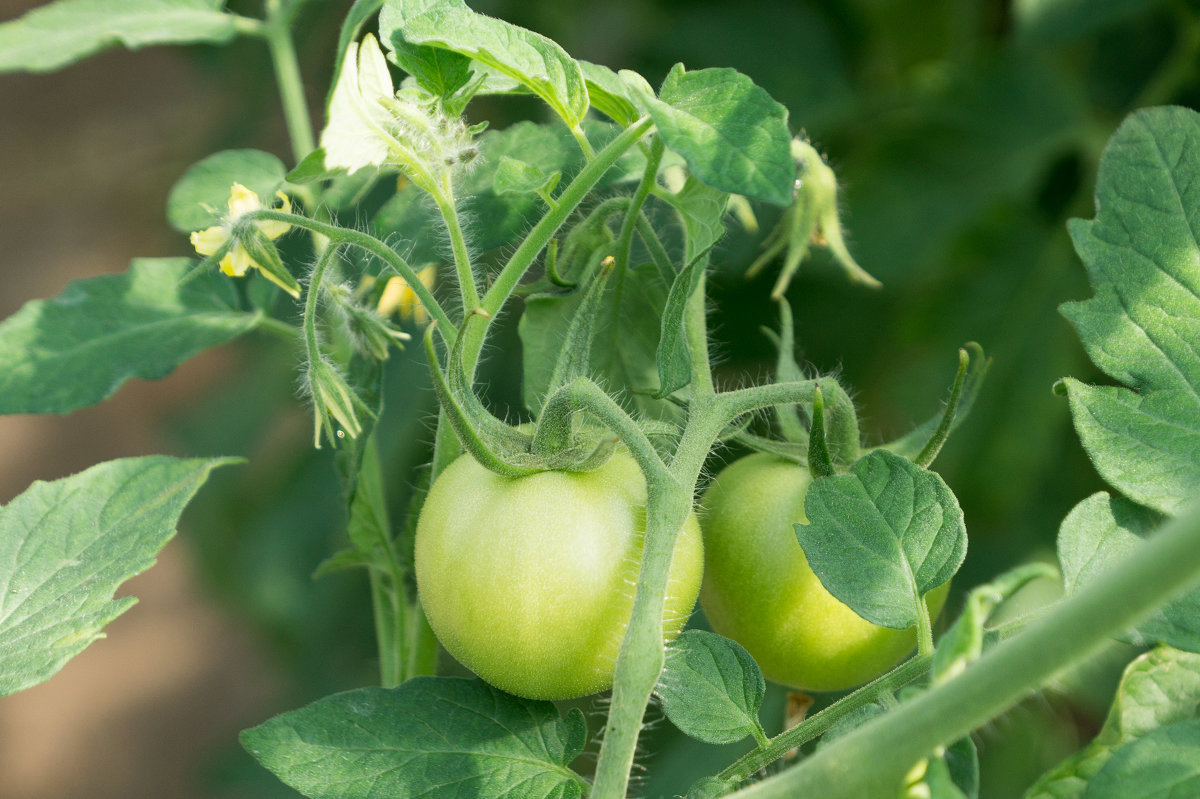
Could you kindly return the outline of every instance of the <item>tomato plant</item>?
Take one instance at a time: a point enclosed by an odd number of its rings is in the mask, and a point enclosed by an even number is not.
[[[560,699],[596,693],[610,687],[618,650],[631,612],[645,529],[645,482],[634,459],[622,451],[598,469],[582,473],[546,472],[510,479],[485,469],[469,455],[461,456],[439,476],[423,506],[415,540],[415,572],[421,602],[432,627],[449,653],[489,682],[515,695],[543,699]],[[689,618],[700,586],[703,556],[699,525],[691,515],[677,541],[663,613],[664,635],[674,639]]]
[[[812,42],[757,50],[805,58],[798,119],[765,87],[732,67],[662,69],[666,42],[644,66],[662,80],[578,58],[548,37],[451,0],[353,0],[338,27],[298,24],[342,9],[301,0],[226,5],[220,0],[57,0],[0,26],[0,71],[53,71],[109,46],[254,41],[267,48],[291,150],[223,149],[188,167],[166,197],[177,253],[76,282],[0,321],[0,413],[63,414],[100,403],[131,378],[158,379],[197,353],[242,337],[255,360],[223,403],[216,437],[194,435],[184,449],[236,457],[119,459],[30,489],[0,507],[0,695],[48,680],[133,601],[112,598],[122,580],[148,567],[213,469],[247,469],[222,487],[206,560],[273,629],[307,667],[346,653],[305,627],[326,618],[373,635],[359,671],[322,682],[307,704],[243,732],[242,746],[281,781],[312,798],[626,799],[637,776],[688,766],[662,795],[764,797],[985,797],[972,733],[1083,664],[1113,636],[1153,652],[1130,657],[1102,733],[1029,787],[1030,796],[1134,797],[1179,774],[1195,782],[1200,752],[1200,572],[1200,342],[1200,114],[1177,106],[1140,108],[1117,127],[1112,104],[1155,105],[1193,95],[1200,23],[1189,3],[1174,3],[1122,61],[1155,73],[1110,83],[1110,42],[1088,31],[1138,11],[1134,2],[996,4],[995,15],[947,10],[943,50],[903,40],[872,51],[843,43],[929,25],[938,13],[849,0],[822,17],[806,4],[774,4]],[[1095,218],[1067,226],[1094,293],[1060,308],[1079,336],[1062,358],[1032,323],[1059,301],[1067,214],[1087,212],[1095,173]],[[932,390],[930,374],[979,326],[999,369],[988,387],[983,347],[965,343],[942,410],[909,428],[891,393]],[[1057,491],[1061,507],[1030,502],[1040,484],[1078,485],[1046,459],[1068,418],[1108,492]],[[1056,531],[1065,597],[1020,614],[1015,592],[1051,570],[1024,530]],[[696,4],[695,15],[734,14],[700,38],[733,47],[752,15],[739,4]],[[800,722],[768,702],[767,678],[823,694]],[[359,612],[314,599],[310,573],[340,575],[364,604]],[[295,384],[266,366],[294,366],[312,421],[310,440],[286,424]],[[725,450],[734,461],[706,491],[707,555],[692,510],[697,493]],[[642,757],[656,706],[671,724],[670,757]],[[1060,377],[1085,354],[1118,386]],[[700,584],[715,632],[683,628]],[[928,327],[943,335],[924,357],[909,353],[910,334]],[[1042,56],[1054,36],[1079,36],[1095,45]],[[328,81],[306,87],[301,56],[321,59]],[[855,71],[882,84],[869,98],[843,89]],[[478,676],[440,675],[443,647]],[[1011,401],[1018,383],[1047,408],[1040,416]],[[340,550],[328,553],[331,515],[344,520]],[[612,687],[584,707],[553,704]],[[690,754],[692,742],[743,747]],[[932,469],[945,445],[958,468]],[[768,339],[775,344],[774,374],[762,369]],[[934,630],[943,603],[963,610]],[[307,30],[329,40],[297,49]],[[812,105],[817,85],[839,100]],[[716,369],[712,351],[740,352]],[[955,494],[974,470],[973,493]]]
[[[701,499],[706,556],[701,605],[714,630],[744,645],[769,679],[801,690],[834,691],[861,685],[886,671],[917,646],[916,629],[896,630],[870,623],[830,594],[808,565],[801,548],[796,545],[795,524],[808,524],[803,505],[812,478],[806,466],[768,453],[755,453],[734,461],[717,474]],[[935,619],[944,604],[950,585],[944,584],[929,593],[926,600]]]

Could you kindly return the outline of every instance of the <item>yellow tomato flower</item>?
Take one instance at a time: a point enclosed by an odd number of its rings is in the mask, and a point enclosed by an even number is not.
[[[234,230],[241,217],[264,208],[256,193],[239,183],[233,183],[228,204],[228,213],[219,224],[190,234],[190,242],[198,254],[205,256],[213,255],[234,238]],[[300,296],[294,287],[287,286],[276,276],[256,262],[241,243],[235,241],[219,262],[220,272],[233,277],[243,277],[250,267],[258,268],[263,275],[294,296]],[[277,239],[290,229],[289,223],[273,220],[255,221],[255,227],[271,240]],[[291,212],[290,199],[281,191],[275,194],[281,201],[280,211]]]
[[[418,326],[428,321],[429,315],[409,283],[402,276],[393,276],[386,283],[377,307],[378,314],[385,319],[397,312],[402,320],[413,320]],[[432,290],[436,276],[436,266],[430,265],[418,271],[417,276],[426,289]]]

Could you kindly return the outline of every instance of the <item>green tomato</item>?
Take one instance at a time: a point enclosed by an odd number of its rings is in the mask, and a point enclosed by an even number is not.
[[[794,533],[794,523],[808,523],[803,502],[812,478],[806,467],[763,452],[736,460],[717,475],[701,502],[706,558],[701,605],[714,630],[740,643],[753,655],[768,679],[803,690],[820,691],[842,690],[867,682],[897,664],[916,645],[916,629],[894,630],[869,623],[830,594],[810,568]],[[933,618],[940,612],[950,583],[930,591],[925,600]]]
[[[447,651],[483,679],[512,694],[537,699],[561,699],[591,694],[611,687],[619,647],[630,617],[645,532],[646,485],[642,472],[627,451],[619,450],[602,468],[582,473],[544,472],[512,480],[489,471],[468,455],[461,456],[437,478],[423,506],[416,533],[415,562],[418,593],[432,628]],[[679,634],[695,605],[702,577],[703,544],[695,514],[689,514],[673,553],[663,618],[667,641]]]

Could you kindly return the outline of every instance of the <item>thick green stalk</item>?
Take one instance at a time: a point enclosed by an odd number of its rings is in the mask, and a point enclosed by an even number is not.
[[[677,535],[691,509],[692,490],[670,477],[648,481],[647,527],[642,560],[630,622],[623,639],[617,660],[612,697],[593,785],[592,799],[624,799],[646,707],[656,686],[665,661],[664,633],[662,617],[671,560]]]
[[[952,743],[992,719],[1105,644],[1109,637],[1138,624],[1147,614],[1195,584],[1200,576],[1200,507],[1194,507],[1183,516],[1166,524],[1124,563],[1065,600],[1020,633],[996,646],[956,677],[916,697],[823,748],[793,768],[732,795],[742,799],[788,799],[807,796],[827,799],[895,796],[907,771],[936,747]]]
[[[315,149],[315,140],[311,123],[311,119],[289,23],[289,15],[278,0],[268,0],[265,34],[273,65],[295,162],[299,162]]]

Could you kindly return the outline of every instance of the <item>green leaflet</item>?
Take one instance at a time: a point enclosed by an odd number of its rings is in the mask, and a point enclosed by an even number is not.
[[[172,188],[167,200],[167,217],[172,226],[179,232],[190,233],[219,223],[227,212],[232,184],[239,183],[254,192],[265,205],[270,205],[274,194],[284,182],[286,169],[281,161],[273,154],[251,149],[221,151],[208,156],[190,167]]]
[[[440,0],[394,0],[383,3],[379,18],[380,38],[392,52],[391,59],[412,76],[420,86],[436,96],[447,98],[466,85],[470,81],[471,61],[467,56],[449,50],[407,41],[404,32],[407,21],[440,4]]]
[[[405,52],[412,53],[424,63],[431,61],[434,48],[470,58],[527,88],[546,102],[564,121],[571,130],[578,130],[588,107],[588,94],[579,65],[557,44],[548,38],[498,19],[475,13],[460,0],[387,0],[381,18],[381,36],[394,47],[400,42],[396,58],[422,82],[430,82],[428,69],[405,60]],[[437,81],[449,87],[459,80],[462,62],[453,58],[448,69],[444,61],[437,61]]]
[[[661,331],[657,355],[659,382],[658,397],[667,396],[690,383],[692,361],[684,330],[684,318],[687,306],[698,287],[708,263],[710,250],[725,236],[724,215],[730,196],[691,177],[677,194],[658,194],[677,210],[683,222],[685,234],[683,267],[672,283],[661,318]]]
[[[236,35],[235,16],[222,12],[223,0],[58,0],[0,25],[0,72],[22,71],[45,72],[64,67],[106,48],[121,45],[134,49],[149,45],[171,43],[224,43]]]
[[[157,379],[166,375],[184,361],[203,350],[228,341],[255,327],[263,317],[260,312],[245,312],[235,308],[233,285],[214,271],[181,284],[182,278],[196,266],[190,258],[135,259],[126,273],[74,281],[56,299],[32,301],[0,324],[0,413],[65,413],[103,401],[129,378]]]
[[[1167,647],[1161,647],[1140,656],[1126,668],[1109,714],[1101,731],[1091,743],[1042,777],[1025,795],[1025,799],[1082,799],[1088,791],[1089,783],[1124,745],[1136,741],[1156,729],[1182,721],[1195,720],[1200,706],[1200,656]]]
[[[588,730],[582,713],[576,708],[562,719],[552,703],[519,699],[475,679],[419,677],[393,689],[365,688],[325,697],[305,707],[278,716],[242,734],[243,747],[283,781],[312,799],[367,799],[380,796],[403,797],[496,799],[519,796],[525,799],[574,799],[582,795],[583,779],[566,767],[583,749]]]
[[[957,500],[939,476],[885,450],[876,450],[857,462],[849,473],[818,479],[810,486],[804,505],[810,524],[795,524],[796,534],[810,565],[828,591],[868,621],[896,629],[906,629],[918,623],[916,599],[952,578],[966,554],[966,530]]]
[[[1058,548],[1066,589],[1072,592],[1107,570],[1118,566],[1141,545],[1142,539],[1153,533],[1161,522],[1159,515],[1119,497],[1111,498],[1103,491],[1080,502],[1062,522],[1058,540]],[[1135,644],[1164,643],[1189,651],[1200,652],[1200,588],[1186,594],[1159,609],[1129,636]]]
[[[1200,332],[1200,211],[1200,114],[1181,108],[1157,108],[1131,114],[1110,141],[1101,160],[1096,190],[1097,216],[1092,221],[1073,220],[1068,227],[1096,294],[1091,299],[1063,304],[1061,310],[1075,328],[1095,365],[1130,388],[1092,387],[1070,379],[1064,381],[1078,434],[1102,477],[1132,500],[1172,515],[1200,489]]]
[[[627,96],[626,86],[617,73],[607,67],[582,60],[578,62],[584,76],[592,107],[608,116],[622,126],[627,128],[639,115]]]
[[[657,689],[666,715],[676,727],[689,736],[708,743],[719,744],[733,743],[752,735],[761,740],[766,739],[757,715],[765,695],[765,680],[753,657],[736,642],[711,632],[693,629],[684,632],[668,649],[666,664]]]
[[[100,629],[137,602],[132,596],[113,600],[114,591],[127,579],[150,567],[160,549],[172,538],[181,513],[214,468],[234,461],[230,459],[179,460],[163,456],[117,460],[97,465],[77,475],[52,482],[38,482],[0,509],[0,695],[9,694],[45,681],[102,634]]]
[[[693,176],[715,188],[784,206],[792,202],[796,167],[790,151],[791,139],[787,124],[787,110],[748,77],[728,68],[712,68],[688,72],[678,63],[665,78],[658,99],[643,91],[629,91],[630,98],[650,114],[667,147],[684,157]]]
[[[1119,748],[1089,784],[1086,796],[1090,799],[1172,799],[1200,795],[1200,719],[1179,722],[1154,730],[1137,740]]]
[[[624,386],[642,390],[628,397],[628,404],[646,418],[661,418],[674,412],[672,406],[647,394],[655,388],[658,377],[656,354],[660,336],[660,322],[669,289],[658,269],[652,263],[630,268],[624,275],[614,274],[607,282],[605,294],[601,300],[600,325],[592,334],[592,349],[589,366],[590,376],[602,385]],[[565,294],[537,294],[528,298],[519,323],[523,354],[525,402],[530,409],[540,408],[549,388],[560,345],[581,300],[581,291]]]

